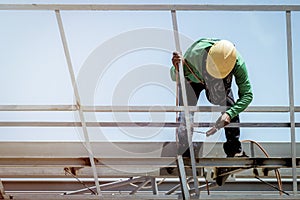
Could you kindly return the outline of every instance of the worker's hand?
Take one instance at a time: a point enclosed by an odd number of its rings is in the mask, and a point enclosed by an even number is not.
[[[181,61],[181,55],[177,52],[173,52],[172,62],[173,66],[176,68],[177,72],[179,68],[179,64]]]
[[[213,135],[220,129],[224,127],[230,123],[231,119],[229,115],[226,112],[220,116],[213,127],[206,132],[206,135],[207,137]]]
[[[216,122],[215,127],[218,129],[220,129],[224,127],[230,123],[231,119],[229,115],[225,112],[226,113],[224,113],[220,116]]]

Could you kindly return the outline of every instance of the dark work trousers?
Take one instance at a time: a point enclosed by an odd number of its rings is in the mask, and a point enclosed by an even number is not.
[[[186,82],[186,88],[188,104],[190,106],[196,106],[201,92],[205,89],[207,99],[212,103],[216,105],[225,106],[229,108],[235,103],[234,98],[232,92],[230,88],[226,90],[223,95],[218,95],[225,99],[222,101],[218,101],[220,103],[212,102],[210,95],[211,94],[218,91],[208,91],[208,89],[203,83]],[[227,157],[233,157],[236,153],[240,153],[242,151],[241,144],[239,140],[240,134],[240,129],[237,127],[232,128],[226,127],[225,128],[226,141],[223,145],[224,152],[226,153]],[[178,128],[178,138],[179,142],[178,153],[183,155],[185,157],[189,157],[190,154],[188,146],[187,136],[187,132],[185,126],[184,113],[180,113],[179,120],[183,125]],[[239,115],[230,120],[233,123],[239,123]],[[180,95],[179,105],[183,106],[182,95]],[[193,120],[193,112],[190,117],[191,121]],[[210,87],[210,90],[213,90],[214,87]]]

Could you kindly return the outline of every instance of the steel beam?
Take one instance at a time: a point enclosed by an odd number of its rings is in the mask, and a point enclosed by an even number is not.
[[[184,68],[183,70],[182,62],[180,62],[178,67],[179,75],[179,83],[178,85],[181,97],[183,102],[181,102],[184,106],[184,117],[186,133],[190,154],[190,160],[192,169],[192,173],[194,181],[194,185],[196,196],[199,196],[200,194],[198,181],[196,169],[195,162],[194,148],[192,142],[193,135],[192,128],[192,121],[190,117],[190,113],[187,96],[185,81]],[[172,10],[171,12],[173,28],[176,51],[182,54],[179,37],[178,25],[177,21],[176,10]],[[182,155],[178,155],[176,159],[182,159]],[[181,192],[186,193],[186,188]],[[184,194],[183,196],[185,200],[186,199],[186,195]],[[179,164],[182,161],[178,161]],[[179,167],[179,170],[181,170],[181,167]],[[181,175],[184,172],[180,172]],[[186,181],[185,179],[184,184]],[[178,130],[177,133],[178,135]],[[182,177],[181,180],[183,179]]]
[[[55,10],[56,17],[60,35],[63,47],[69,73],[73,89],[74,94],[76,101],[76,105],[79,107],[78,112],[80,120],[80,122],[84,136],[84,141],[87,152],[89,156],[90,163],[93,170],[93,171],[95,182],[97,193],[100,197],[101,193],[101,192],[97,174],[95,165],[94,160],[93,152],[91,147],[88,130],[86,126],[86,120],[83,112],[81,106],[81,100],[78,87],[76,80],[74,71],[69,50],[67,41],[66,36],[64,30],[62,19],[59,10]]]
[[[181,184],[178,184],[176,185],[170,189],[164,194],[169,195],[170,195],[175,192],[175,191],[181,187]],[[188,183],[193,180],[193,177],[189,177],[188,179],[187,177],[187,183]]]
[[[145,186],[150,182],[151,182],[151,179],[146,177],[145,176],[145,180],[132,191],[128,194],[133,195],[135,194],[141,189]]]
[[[87,127],[133,127],[137,128],[142,127],[179,127],[181,122],[86,122],[85,125]],[[83,126],[81,122],[46,122],[42,121],[38,122],[24,121],[13,122],[9,121],[0,122],[0,127],[81,127]],[[226,126],[229,127],[247,127],[251,128],[258,127],[274,128],[279,127],[285,128],[291,127],[291,123],[285,122],[287,123],[281,122],[252,122],[246,123],[232,123]],[[206,123],[191,123],[191,127],[210,127],[212,123],[211,121]],[[295,123],[295,127],[300,127],[300,123]]]
[[[9,196],[5,194],[5,192],[1,179],[0,181],[0,199],[10,199],[10,197]]]
[[[290,129],[291,135],[291,152],[293,168],[293,192],[295,196],[297,193],[297,184],[296,163],[296,141],[295,126],[296,128],[295,119],[295,115],[294,94],[294,86],[293,71],[292,44],[292,40],[291,19],[291,11],[289,10],[287,11],[286,12],[286,27],[287,43],[287,47],[288,67],[288,71],[289,89],[289,93],[290,121],[291,125]]]
[[[72,178],[68,175],[64,172],[64,167],[49,167],[51,166],[43,167],[37,167],[39,166],[31,167],[23,167],[1,167],[0,172],[0,177],[5,178],[23,178],[27,179],[34,178]],[[126,178],[140,176],[145,176],[164,177],[165,176],[160,176],[159,172],[159,168],[142,167],[138,169],[132,165],[131,167],[125,166],[117,166],[119,169],[115,169],[109,166],[98,166],[97,169],[97,174],[104,178]],[[93,178],[93,170],[89,167],[85,167],[81,169],[76,173],[78,178]],[[170,175],[167,177],[176,177]]]
[[[153,194],[154,195],[158,195],[159,194],[158,189],[158,185],[156,181],[156,178],[154,177],[150,177],[151,181],[151,186]]]
[[[240,192],[226,192],[226,196],[222,191],[212,195],[206,196],[208,195],[202,195],[201,198],[203,200],[230,200],[235,199],[260,200],[265,199],[272,200],[283,199],[282,196],[276,195],[273,193],[265,193],[259,192],[259,194],[251,192],[244,192],[238,191]],[[13,193],[13,200],[41,200],[39,199],[48,200],[83,200],[81,199],[90,200],[96,200],[97,198],[91,195],[74,195],[66,196],[55,194],[41,194],[23,193],[19,194],[17,193]],[[141,195],[113,194],[106,194],[108,195],[103,195],[102,200],[138,200],[136,199],[144,200],[165,200],[169,199],[171,200],[178,199],[177,195],[159,195],[159,196],[143,194]],[[294,196],[284,197],[285,200],[292,199],[299,199],[299,196],[293,197]]]
[[[197,167],[250,167],[273,168],[292,168],[292,158],[280,157],[273,157],[271,158],[198,158],[196,164]],[[6,167],[10,167],[12,168],[17,167],[56,167],[90,167],[90,165],[87,161],[90,159],[88,157],[84,158],[42,158],[23,158],[17,157],[9,158],[5,158],[1,157],[0,160],[0,168]],[[116,166],[126,166],[127,168],[146,167],[152,168],[169,167],[176,167],[176,162],[173,157],[160,157],[158,158],[96,158],[95,165],[100,168],[105,166],[109,167]],[[300,158],[296,158],[296,167],[300,167]],[[187,161],[190,159],[182,159]],[[182,167],[188,167],[187,165]]]
[[[190,199],[190,197],[188,185],[187,179],[185,171],[184,164],[182,157],[182,155],[177,155],[177,160],[176,158],[177,166],[179,168],[177,168],[179,176],[180,184],[181,188],[181,192],[182,196],[181,198],[184,200],[186,200]]]
[[[66,10],[72,10],[104,11],[139,11],[169,11],[173,10],[182,11],[239,11],[288,11],[286,10],[295,11],[300,11],[300,5],[225,5],[185,4],[180,4],[176,5],[172,4],[143,4],[138,5],[120,4],[63,4],[0,4],[0,10]]]
[[[184,106],[81,106],[84,112],[179,112],[184,111]],[[0,105],[0,111],[77,111],[79,108],[75,105]],[[244,112],[290,112],[290,107],[288,106],[249,106]],[[222,112],[227,108],[220,106],[189,106],[190,111],[195,112]],[[295,106],[295,112],[300,112],[300,106]]]
[[[87,191],[87,189],[78,189],[83,187],[78,181],[66,179],[42,179],[24,179],[4,179],[3,184],[7,190],[8,193],[17,192],[23,191],[24,193],[29,191],[33,192],[37,192],[48,191],[52,193],[57,193],[61,194],[67,192],[64,194],[71,194],[73,195],[82,193]],[[260,182],[253,178],[244,178],[240,176],[233,181],[232,182],[230,178],[224,187],[215,188],[212,192],[217,191],[247,191],[251,190],[256,191],[269,191],[274,189],[267,187]],[[128,181],[134,179],[128,179],[123,181],[103,180],[100,179],[100,184],[102,192],[109,192],[113,193],[116,191],[121,191],[121,193],[128,193],[131,191],[132,187]],[[173,179],[168,179],[159,185],[159,190],[161,194],[170,195],[175,192],[180,188],[179,179],[171,178]],[[285,190],[292,191],[292,180],[283,179],[283,185]],[[264,180],[270,182],[268,183],[276,184],[276,179],[272,178],[264,178]],[[93,185],[93,180],[91,179],[87,180],[85,179],[81,179],[88,185]],[[143,190],[152,193],[152,188],[148,187]],[[200,179],[200,183],[201,187],[205,184],[204,180]],[[120,184],[116,186],[117,185],[119,181]],[[139,182],[144,180],[141,179]]]
[[[79,159],[87,157],[86,150],[80,141],[74,142],[63,141],[53,142],[41,142],[38,141],[34,142],[0,142],[0,157],[5,158],[10,158],[14,157],[19,158],[72,158]],[[106,157],[107,158],[117,158],[121,157],[125,158],[136,157],[142,158],[153,157],[151,158],[159,157],[174,158],[176,155],[176,145],[175,141],[169,141],[166,147],[164,142],[124,142],[108,141],[98,142],[93,142],[91,143],[96,158]],[[262,142],[261,144],[267,152],[268,151],[271,157],[290,157],[290,143],[286,142]],[[213,147],[205,157],[225,157],[222,147],[223,143],[221,142],[204,142],[206,143],[197,142],[198,147],[202,145],[204,146]],[[250,153],[250,143],[246,142],[243,145],[245,151]],[[258,148],[255,148],[255,157],[264,157],[264,155],[260,152]],[[140,154],[138,157],[137,154],[133,154],[130,152],[154,152],[150,154]],[[298,155],[300,152],[300,143],[296,144]],[[103,151],[109,149],[111,151],[106,151],[104,155]],[[64,148],[64,152],[60,150]],[[111,148],[116,147],[118,148]]]
[[[75,111],[77,110],[77,106],[75,105],[0,105],[0,111]]]
[[[101,190],[110,190],[110,189],[122,187],[129,184],[142,181],[145,181],[145,177],[140,177],[136,178],[131,178],[127,180],[123,181],[119,181],[111,182],[103,184],[100,185]],[[76,190],[68,192],[65,192],[64,195],[71,195],[78,194],[84,192],[86,192],[90,189],[86,188],[83,188],[85,189]],[[91,189],[95,189],[96,187],[94,186],[92,187],[89,188]]]

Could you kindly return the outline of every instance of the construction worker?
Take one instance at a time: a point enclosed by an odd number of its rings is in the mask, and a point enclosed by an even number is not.
[[[226,40],[202,38],[194,43],[188,48],[183,57],[177,52],[173,52],[172,63],[173,65],[170,71],[173,82],[176,81],[176,75],[178,71],[179,63],[182,62],[183,64],[184,75],[186,80],[186,85],[188,105],[192,106],[196,105],[201,92],[201,91],[205,90],[208,101],[215,105],[225,106],[226,108],[214,125],[214,127],[207,132],[207,136],[213,134],[231,122],[239,122],[239,114],[251,103],[253,96],[251,86],[248,75],[245,62],[235,47],[231,42]],[[226,142],[222,145],[227,157],[243,156],[244,154],[239,140],[240,134],[240,129],[237,127],[225,127]],[[182,154],[189,154],[188,143],[186,137],[186,129],[179,127],[179,142]],[[238,100],[235,102],[231,88],[233,76],[238,87]],[[180,116],[180,121],[184,123],[184,117]],[[183,105],[182,100],[181,98],[179,105]]]

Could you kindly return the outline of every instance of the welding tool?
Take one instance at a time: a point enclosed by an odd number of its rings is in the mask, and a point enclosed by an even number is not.
[[[221,115],[216,122],[213,127],[209,129],[206,133],[207,138],[208,137],[215,134],[218,130],[224,127],[230,123],[230,118],[228,114],[226,113],[225,113]]]

